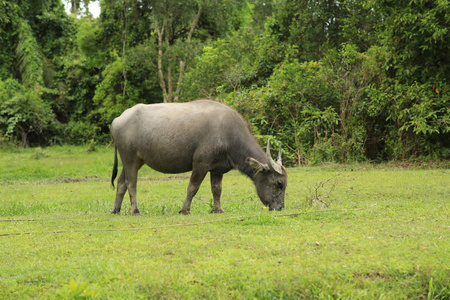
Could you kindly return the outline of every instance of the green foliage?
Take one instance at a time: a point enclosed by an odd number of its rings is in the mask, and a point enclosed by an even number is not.
[[[274,19],[269,23],[269,30],[272,35],[277,37],[280,42],[286,42],[299,48],[298,57],[301,61],[319,60],[326,55],[329,50],[335,50],[340,48],[342,44],[347,43],[356,44],[359,51],[364,51],[374,44],[375,40],[374,35],[375,28],[374,24],[380,21],[380,17],[376,11],[366,4],[366,1],[354,1],[348,0],[336,2],[337,1],[324,1],[320,2],[307,0],[287,0],[279,2],[279,8],[274,12]]]
[[[442,155],[450,146],[448,142],[449,132],[449,120],[450,116],[447,101],[447,96],[440,96],[440,92],[436,94],[437,87],[433,88],[429,83],[420,85],[421,84],[406,85],[397,83],[390,86],[383,85],[376,90],[372,88],[370,92],[374,106],[379,106],[374,112],[385,116],[385,120],[384,124],[387,136],[386,143],[386,152],[391,158],[402,159],[426,155],[431,158],[446,157]],[[445,90],[443,94],[449,94]]]
[[[34,36],[30,26],[26,20],[20,20],[18,25],[17,23],[19,40],[16,49],[16,53],[19,71],[21,75],[23,84],[33,90],[35,90],[43,86],[43,59],[41,51]]]
[[[65,286],[63,291],[58,293],[58,296],[63,299],[72,299],[76,300],[87,299],[94,299],[96,298],[96,294],[94,290],[88,290],[88,284],[87,282],[83,282],[80,280],[74,281],[76,280],[71,279],[68,285]]]
[[[86,122],[78,121],[70,121],[64,128],[64,135],[66,140],[76,145],[80,145],[85,144],[92,140],[96,138],[101,140],[102,135],[99,127],[87,121]]]
[[[220,97],[224,94],[231,93],[255,86],[261,86],[266,84],[276,65],[284,60],[286,52],[295,52],[295,49],[291,49],[280,43],[269,34],[259,34],[251,28],[243,28],[225,39],[220,39],[209,44],[204,47],[202,55],[196,57],[195,62],[195,66],[188,71],[184,77],[183,82],[182,96],[184,100],[192,100],[202,98],[211,98]]]
[[[291,164],[316,164],[326,162],[378,161],[416,157],[437,159],[450,157],[450,114],[448,106],[450,99],[449,27],[449,0],[415,1],[374,1],[370,0],[320,1],[300,0],[260,1],[102,1],[100,18],[67,16],[60,0],[30,1],[10,0],[0,6],[0,81],[16,80],[23,88],[17,97],[2,97],[2,137],[38,145],[65,142],[77,144],[108,141],[110,121],[135,103],[155,103],[163,101],[187,101],[202,98],[213,98],[231,105],[240,111],[249,122],[258,139],[270,138],[284,144],[285,157]],[[26,117],[16,103],[33,103],[31,111],[44,113],[43,121],[36,120],[32,112]]]
[[[60,59],[70,45],[68,38],[71,32],[71,20],[65,15],[62,3],[56,0],[40,1],[19,1],[11,0],[4,7],[9,20],[6,27],[7,34],[1,45],[1,54],[0,81],[7,82],[11,80],[17,82],[21,87],[10,91],[6,91],[1,102],[1,115],[4,134],[19,140],[21,145],[26,146],[30,144],[45,145],[60,140],[59,124],[55,121],[61,113],[59,100],[64,89],[64,84],[55,80],[54,76],[60,66]]]
[[[205,49],[203,55],[197,58],[196,67],[187,73],[185,82],[193,93],[187,99],[199,97],[218,97],[239,110],[251,123],[257,135],[278,137],[290,151],[286,154],[294,163],[315,163],[327,161],[361,161],[368,158],[375,160],[404,158],[413,155],[427,155],[435,159],[447,152],[447,142],[430,142],[438,140],[444,141],[448,131],[448,109],[445,104],[448,100],[447,84],[430,84],[405,86],[387,78],[386,69],[389,64],[389,54],[386,47],[373,46],[365,52],[360,52],[355,44],[343,44],[339,51],[331,51],[319,62],[301,62],[295,59],[299,50],[295,47],[284,48],[282,52],[285,58],[281,64],[271,70],[267,79],[257,84],[251,80],[252,74],[261,74],[261,70],[247,62],[256,61],[260,47],[246,47],[246,35],[239,33],[235,37],[217,42]],[[266,50],[272,46],[265,37],[252,37],[256,41],[265,41]]]
[[[35,143],[41,142],[40,135],[47,130],[51,129],[54,117],[51,109],[41,98],[39,94],[33,91],[28,90],[13,79],[4,81],[0,81],[0,126],[1,134],[5,136],[9,136],[19,140],[22,147],[28,146],[30,142]]]
[[[348,45],[337,53],[332,53],[322,62],[302,62],[289,58],[295,55],[296,49],[287,49],[285,61],[277,66],[265,85],[226,95],[226,103],[233,105],[251,121],[259,134],[275,136],[282,141],[289,151],[287,155],[294,163],[310,163],[314,164],[326,161],[335,161],[364,160],[364,149],[363,144],[365,133],[365,129],[359,117],[360,108],[365,99],[363,90],[369,82],[375,80],[376,73],[361,80],[361,76],[365,76],[364,62],[372,60],[370,56],[361,55],[352,45]],[[336,62],[345,62],[340,64]]]
[[[102,66],[108,63],[109,55],[111,49],[106,48],[102,43],[103,32],[102,28],[99,23],[98,19],[90,20],[92,19],[84,19],[79,21],[78,29],[76,35],[76,41],[80,54],[83,59],[83,66],[90,69],[91,68]]]
[[[151,80],[155,78],[147,67],[149,67],[149,57],[140,53],[138,49],[137,51],[130,51],[129,58],[125,62],[119,57],[112,63],[108,65],[102,74],[103,79],[98,85],[93,98],[93,103],[97,108],[96,112],[100,115],[100,123],[108,126],[116,116],[117,117],[125,110],[138,103],[153,103],[160,100],[155,91],[158,87]],[[127,82],[124,78],[124,63],[126,66],[126,72]]]
[[[296,154],[296,162],[301,163],[333,159],[333,155],[317,157],[316,154],[321,153],[317,148],[321,148],[321,144],[333,135],[339,120],[333,106],[335,96],[327,81],[320,75],[324,70],[322,65],[316,62],[302,63],[295,60],[291,62],[285,62],[278,67],[270,78],[266,88],[261,89],[263,93],[261,97],[263,102],[262,106],[265,110],[261,117],[268,121],[268,127],[272,135],[276,136],[284,142],[287,148]]]
[[[103,79],[96,90],[96,93],[93,99],[94,104],[100,108],[98,110],[100,114],[102,123],[110,123],[114,118],[118,116],[126,109],[136,104],[122,93],[121,93],[123,85],[123,61],[118,57],[115,62],[107,66],[107,67],[103,73]]]
[[[448,82],[450,79],[450,68],[447,54],[450,48],[450,42],[448,38],[450,23],[450,17],[447,13],[450,8],[450,2],[447,0],[442,1],[438,0],[431,1],[393,1],[395,2],[386,1],[374,3],[378,9],[388,15],[384,29],[381,33],[382,42],[387,46],[392,54],[396,53],[390,57],[389,70],[391,77],[396,78],[401,83],[412,84],[416,81],[420,83],[431,82],[433,85],[442,80]]]

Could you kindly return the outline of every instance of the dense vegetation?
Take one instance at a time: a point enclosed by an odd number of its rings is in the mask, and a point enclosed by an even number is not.
[[[294,164],[328,161],[339,162],[415,158],[450,159],[450,35],[450,0],[383,1],[365,0],[319,1],[297,0],[198,0],[194,1],[148,0],[101,0],[101,15],[94,19],[86,9],[77,9],[90,1],[71,0],[73,15],[68,15],[61,0],[47,0],[35,1],[11,0],[0,2],[0,141],[11,141],[24,146],[31,146],[66,143],[75,144],[108,142],[109,123],[125,109],[138,102],[151,103],[211,98],[224,102],[239,110],[251,124],[256,135],[261,138],[269,137],[284,144],[284,155]]]

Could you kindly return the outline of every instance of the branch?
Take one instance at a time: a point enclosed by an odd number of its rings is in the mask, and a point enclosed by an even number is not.
[[[127,79],[126,60],[126,49],[127,29],[127,23],[126,4],[126,0],[124,3],[123,13],[122,30],[123,54],[123,58],[122,62],[123,66],[123,76],[124,80],[123,91],[123,99],[125,99],[127,84]]]
[[[162,67],[162,61],[163,49],[162,51],[163,43],[163,38],[164,30],[166,25],[165,25],[167,21],[164,21],[164,23],[160,29],[159,24],[159,23],[157,19],[155,17],[155,24],[158,37],[158,63],[157,61],[158,75],[159,83],[163,93],[164,102],[167,102],[167,91],[165,82],[164,77],[164,75]]]
[[[311,199],[307,199],[309,204],[310,205],[311,205],[318,202],[322,203],[323,208],[324,207],[329,208],[329,203],[325,202],[324,199],[330,198],[331,194],[335,189],[338,183],[337,176],[324,181],[319,182],[315,185],[313,193],[313,197]],[[321,192],[320,189],[325,189],[325,185],[326,185],[332,181],[333,180],[334,180],[330,188],[325,192]]]
[[[200,6],[199,9],[196,16],[195,16],[193,21],[192,22],[190,30],[188,36],[188,42],[190,42],[192,38],[193,33],[198,24],[198,22],[202,12],[202,8]]]
[[[180,68],[179,75],[177,83],[176,93],[175,100],[178,100],[182,82],[182,80],[185,70],[186,62],[181,59],[180,60]],[[202,7],[199,7],[198,11],[191,24],[191,27],[187,38],[188,44],[191,42],[193,33],[198,24],[202,11]]]

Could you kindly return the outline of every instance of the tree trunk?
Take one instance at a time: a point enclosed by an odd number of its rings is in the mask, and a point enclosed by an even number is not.
[[[78,15],[78,8],[79,0],[71,0],[71,10],[70,10],[72,14]]]
[[[177,101],[179,97],[182,80],[185,70],[186,62],[180,59],[180,67],[179,76],[178,78],[176,92],[174,100]],[[198,24],[198,22],[202,12],[202,8],[200,6],[199,9],[191,25],[190,31],[189,32],[187,40],[189,44],[191,42],[193,33]]]
[[[179,61],[179,68],[178,79],[176,83],[176,88],[174,92],[173,71],[173,67],[169,64],[167,71],[167,78],[164,73],[163,67],[163,57],[164,53],[163,48],[166,47],[170,47],[169,34],[169,26],[168,21],[166,18],[161,26],[156,18],[155,19],[156,32],[158,37],[158,47],[157,70],[159,83],[163,93],[163,102],[173,102],[178,100],[181,88],[182,78],[185,72],[186,64],[185,60],[181,59]],[[191,23],[190,29],[188,34],[187,41],[188,43],[191,42],[194,31],[197,26],[202,12],[202,8],[199,8],[197,13]]]
[[[123,99],[125,100],[126,91],[127,85],[127,80],[126,61],[126,48],[127,30],[127,26],[126,1],[124,1],[123,15],[122,26],[122,32],[123,52],[122,62],[123,68],[123,77],[124,81],[123,88]]]

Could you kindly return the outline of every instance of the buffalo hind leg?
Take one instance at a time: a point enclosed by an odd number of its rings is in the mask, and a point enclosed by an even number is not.
[[[220,200],[222,189],[222,182],[223,174],[214,173],[210,173],[211,187],[212,192],[214,201],[214,206],[213,213],[224,213],[224,211],[221,206]]]
[[[190,214],[190,208],[192,201],[193,198],[196,194],[202,182],[205,177],[207,172],[205,171],[201,171],[194,169],[191,175],[187,191],[187,195],[185,201],[181,210],[180,213],[186,215]]]
[[[137,206],[137,199],[136,195],[137,195],[137,176],[135,176],[136,178],[127,178],[126,181],[127,187],[129,194],[131,206],[131,210],[133,215],[141,215],[139,210]]]
[[[139,170],[144,164],[142,160],[136,157],[131,159],[124,160],[122,155],[121,155],[123,166],[122,172],[118,179],[118,185],[116,194],[116,198],[112,212],[113,213],[119,213],[121,208],[122,203],[125,192],[128,190],[129,195],[131,204],[131,210],[133,215],[140,215],[140,212],[137,206],[137,196],[136,198],[137,190],[137,175]]]
[[[125,173],[123,169],[122,171],[119,177],[118,176],[117,185],[116,198],[115,200],[113,209],[111,211],[112,214],[116,214],[120,213],[122,202],[125,194],[127,190],[127,187],[125,183]]]
[[[137,205],[137,184],[138,172],[141,167],[142,167],[143,163],[142,161],[135,161],[126,168],[125,179],[126,186],[130,197],[131,209],[133,215],[140,215],[140,212]]]

